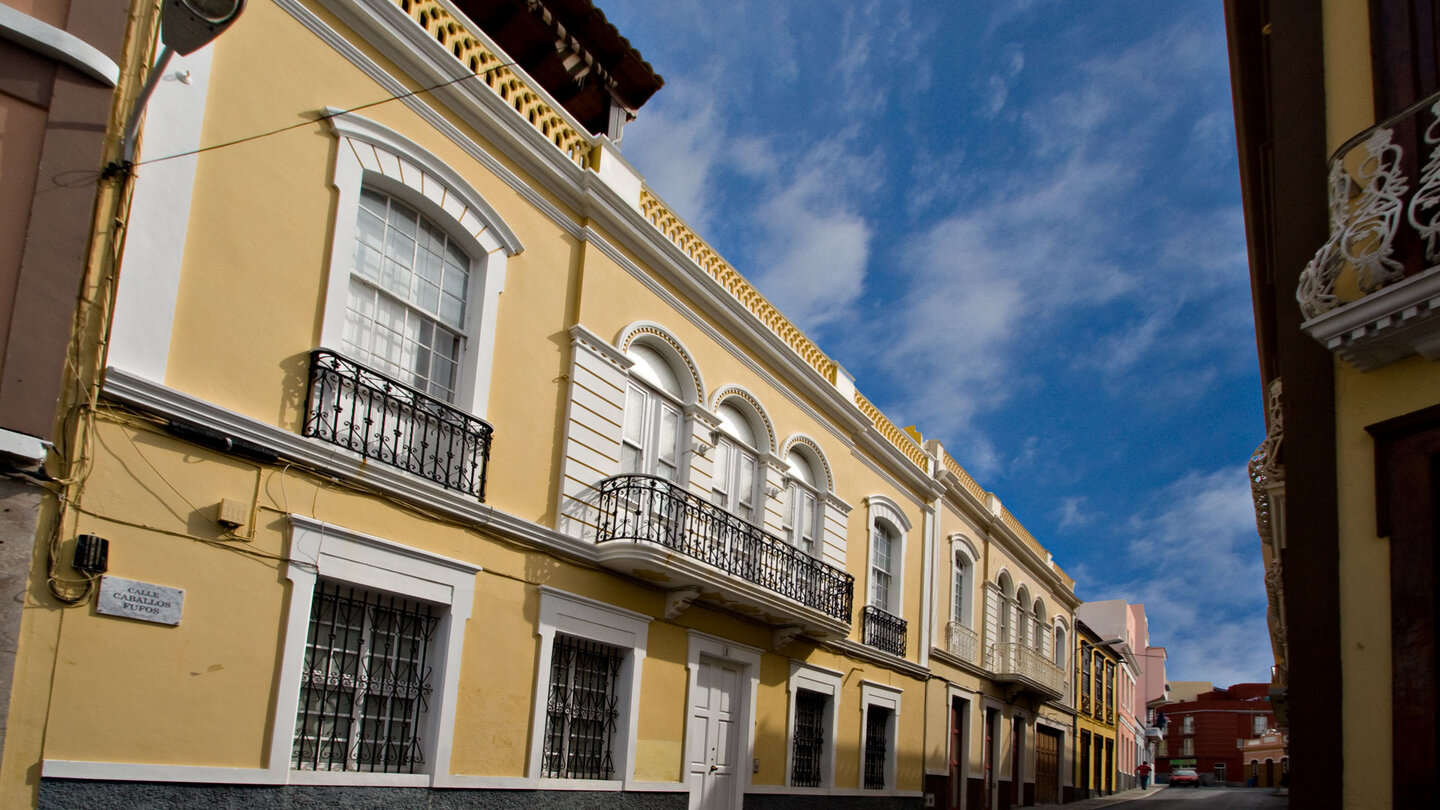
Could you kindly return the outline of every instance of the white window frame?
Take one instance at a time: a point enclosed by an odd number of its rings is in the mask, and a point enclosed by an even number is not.
[[[824,499],[814,488],[792,476],[786,475],[786,500],[782,526],[788,543],[815,558],[820,558],[823,549]],[[799,530],[803,525],[802,514],[807,500],[809,508],[809,517],[811,524],[810,534],[808,538]]]
[[[369,186],[410,206],[444,229],[470,257],[472,262],[463,336],[464,344],[452,405],[482,418],[486,417],[495,345],[499,297],[504,288],[507,258],[524,250],[522,244],[497,213],[471,185],[436,156],[399,133],[357,115],[328,108],[330,126],[339,139],[332,176],[337,198],[320,345],[338,351],[342,346],[349,298],[361,189]]]
[[[975,574],[978,555],[968,541],[962,535],[951,535],[951,552],[952,569],[950,601],[951,620],[967,628],[974,629]]]
[[[632,375],[628,384],[623,417],[628,424],[631,407],[639,403],[641,435],[637,441],[625,435],[625,423],[621,427],[621,474],[653,475],[681,485],[685,479],[685,450],[683,442],[686,421],[683,406],[669,394]],[[660,471],[661,452],[664,442],[662,431],[667,415],[673,417],[675,423],[674,448],[675,456],[673,460],[674,476],[667,476]],[[625,446],[634,447],[639,459],[638,469],[624,470]]]
[[[546,586],[539,586],[540,604],[537,633],[539,637],[537,672],[539,676],[535,691],[527,772],[528,778],[542,789],[630,790],[635,788],[634,763],[643,662],[646,654],[650,617]],[[556,632],[575,637],[594,640],[626,651],[616,682],[618,717],[611,748],[614,771],[620,778],[604,780],[550,778],[541,776],[548,699],[555,636]]]
[[[1053,642],[1053,652],[1052,661],[1065,672],[1067,680],[1071,677],[1067,666],[1068,654],[1068,647],[1070,642],[1068,625],[1064,621],[1057,617],[1052,624],[1051,630]]]
[[[898,505],[892,500],[880,494],[866,497],[868,511],[867,530],[867,591],[865,604],[877,607],[898,618],[903,618],[903,604],[906,537],[911,528],[911,524]],[[889,558],[889,571],[890,581],[887,597],[884,604],[877,602],[873,594],[876,565],[874,539],[882,524],[888,525],[893,533],[893,540]]]
[[[840,698],[843,673],[791,660],[789,686],[789,706],[786,733],[785,785],[797,792],[829,793],[834,784],[834,769],[838,744],[837,733],[840,715]],[[824,742],[821,765],[821,785],[817,787],[797,787],[792,784],[794,757],[794,736],[797,705],[797,692],[802,689],[825,695],[829,700],[823,726]]]
[[[287,770],[286,781],[296,784],[444,786],[451,783],[450,764],[465,627],[475,602],[475,581],[481,567],[297,515],[291,514],[290,563],[285,574],[291,583],[276,700],[276,720],[271,733],[270,762],[273,770],[291,759],[313,595],[317,578],[422,599],[438,607],[442,615],[433,647],[434,692],[422,733],[429,771],[411,774]]]
[[[729,512],[755,525],[764,525],[765,503],[763,493],[766,468],[761,459],[761,450],[724,429],[721,419],[715,435],[714,460],[712,470],[712,502]],[[727,405],[736,410],[758,437],[754,422],[746,412],[750,410],[749,404],[737,397],[727,397],[716,404],[715,415],[718,419],[721,407]],[[743,467],[747,460],[751,467],[749,492],[742,491]],[[742,505],[748,506],[750,513],[747,518],[742,512]]]
[[[859,738],[858,779],[857,786],[863,795],[894,795],[901,792],[896,784],[897,767],[898,729],[903,691],[892,686],[866,680],[861,682]],[[891,710],[887,730],[885,776],[885,787],[881,789],[868,789],[864,788],[865,760],[865,739],[867,732],[867,718],[871,705]]]

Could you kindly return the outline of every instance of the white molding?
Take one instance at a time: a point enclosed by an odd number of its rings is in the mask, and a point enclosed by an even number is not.
[[[283,774],[268,768],[231,768],[223,767],[44,759],[42,763],[42,777],[47,778],[98,780],[191,783],[264,784],[280,784],[284,782]]]
[[[866,523],[867,530],[866,537],[867,549],[865,575],[866,598],[864,604],[873,604],[870,591],[873,584],[871,578],[874,561],[874,537],[877,530],[877,520],[883,520],[895,529],[897,549],[892,551],[889,574],[892,580],[889,591],[888,604],[879,607],[897,618],[904,619],[904,591],[908,545],[907,540],[912,524],[895,501],[883,495],[871,495],[864,498],[868,513]],[[910,622],[907,618],[906,632],[908,636]],[[923,643],[923,627],[920,634]]]
[[[1430,360],[1440,360],[1440,267],[1431,267],[1420,274],[1407,278],[1304,322],[1301,329],[1362,372],[1374,370],[1413,354],[1418,354]]]
[[[308,773],[289,770],[310,614],[315,583],[321,577],[414,597],[448,608],[434,648],[443,659],[432,664],[442,681],[434,691],[434,704],[426,721],[426,748],[433,752],[430,774],[410,775],[404,783],[386,779],[378,784],[425,784],[443,787],[449,774],[465,628],[474,604],[475,576],[483,570],[477,565],[449,558],[291,513],[288,579],[292,584],[288,594],[287,624],[282,641],[281,669],[275,692],[275,717],[270,744],[268,770],[286,769],[288,782],[316,784],[377,784],[363,774]]]
[[[641,680],[651,617],[544,585],[538,587],[540,604],[536,633],[539,639],[537,670],[539,677],[535,688],[527,775],[540,789],[609,790],[634,790],[635,742],[640,708]],[[622,719],[612,738],[612,762],[620,779],[598,780],[553,779],[541,777],[553,643],[556,633],[594,640],[626,651],[616,685],[617,712]]]
[[[688,780],[690,763],[696,758],[690,748],[693,743],[690,727],[691,703],[698,689],[698,677],[703,657],[741,666],[741,688],[742,705],[738,714],[744,720],[737,730],[742,737],[737,743],[737,759],[742,773],[738,774],[733,810],[739,810],[743,805],[743,796],[751,789],[753,776],[750,764],[754,760],[757,699],[762,653],[759,648],[695,630],[689,630],[687,657],[687,696],[685,702],[685,748],[682,761],[682,773]],[[696,795],[691,785],[691,806],[695,807]]]
[[[618,332],[613,344],[622,354],[627,353],[632,344],[645,336],[650,336],[652,344],[657,337],[662,344],[660,351],[676,355],[682,367],[689,373],[692,390],[686,392],[682,404],[700,404],[705,402],[707,389],[698,364],[683,342],[669,329],[658,323],[648,320],[641,320],[630,323]]]
[[[858,772],[862,785],[863,795],[896,795],[898,772],[899,727],[903,690],[890,685],[863,679],[860,683],[860,738],[857,744],[859,751]],[[879,790],[863,790],[865,767],[865,738],[868,732],[867,714],[871,706],[878,706],[890,709],[891,715],[887,732],[886,761],[885,766],[886,788]]]
[[[477,500],[390,466],[366,461],[361,456],[256,420],[114,367],[107,369],[102,390],[105,396],[163,417],[202,425],[256,444],[289,459],[329,474],[380,489],[404,500],[424,504],[426,508],[486,529],[497,536],[593,564],[598,562],[594,545],[482,504]]]
[[[843,682],[843,673],[791,659],[788,689],[789,700],[785,738],[786,748],[785,775],[786,787],[801,793],[823,793],[834,785],[836,753],[839,746],[837,732],[840,720],[840,700]],[[822,739],[826,749],[823,755],[821,774],[821,787],[796,787],[789,784],[793,773],[795,716],[797,707],[797,691],[803,689],[829,696],[829,704]]]
[[[0,4],[0,37],[60,62],[112,88],[118,85],[121,70],[115,62],[98,49],[67,31],[56,27],[5,4]]]
[[[206,108],[214,45],[208,45],[186,56],[174,55],[166,69],[171,76],[188,71],[190,82],[159,81],[146,109],[138,165],[134,170],[133,189],[117,283],[114,313],[104,361],[160,384],[165,380],[190,217],[198,155],[185,154],[199,148]],[[172,155],[184,155],[148,165],[145,160]]]
[[[363,117],[328,107],[329,123],[337,140],[332,175],[336,198],[320,345],[338,351],[344,344],[344,328],[347,318],[361,190],[367,186],[397,197],[443,228],[472,260],[463,332],[465,337],[455,405],[483,419],[487,414],[496,338],[499,301],[505,283],[507,259],[524,248],[500,216],[471,185],[436,156],[399,133]]]

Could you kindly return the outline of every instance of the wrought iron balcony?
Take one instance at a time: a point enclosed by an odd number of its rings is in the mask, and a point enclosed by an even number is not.
[[[1301,274],[1296,296],[1306,320],[1304,329],[1336,354],[1364,372],[1417,352],[1431,360],[1440,359],[1440,93],[1420,100],[1350,139],[1331,155],[1329,178],[1330,235]]]
[[[1038,692],[1048,699],[1054,699],[1063,695],[1065,690],[1065,677],[1062,669],[1033,648],[1017,642],[998,642],[989,648],[985,667],[990,671],[996,681],[1006,682]]]
[[[303,433],[429,480],[484,500],[487,467],[493,432],[491,425],[379,372],[322,348],[311,352],[308,404]]]
[[[868,605],[863,608],[863,639],[865,644],[901,657],[905,656],[907,622],[902,618],[894,616],[875,606]]]
[[[976,664],[980,663],[978,635],[974,630],[958,622],[949,622],[946,626],[946,650],[950,653],[969,663]]]
[[[852,618],[853,576],[809,555],[666,479],[643,475],[621,475],[599,483],[597,542],[603,545],[620,541],[655,544],[819,612],[847,626]]]

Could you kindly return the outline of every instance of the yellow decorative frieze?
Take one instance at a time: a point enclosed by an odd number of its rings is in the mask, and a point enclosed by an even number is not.
[[[985,491],[959,464],[947,453],[942,453],[942,463],[959,481],[961,486],[977,498],[981,503],[985,502]]]
[[[464,22],[455,18],[447,9],[435,0],[390,0],[479,77],[501,98],[580,168],[590,168],[593,148],[588,136],[575,128],[500,57],[471,32]]]
[[[1007,508],[1002,507],[1002,522],[1031,547],[1040,557],[1044,558],[1048,555],[1047,551]]]
[[[858,391],[855,394],[855,401],[860,410],[873,424],[880,433],[918,467],[928,472],[928,457],[921,446],[914,441],[912,437],[892,422]]]
[[[838,365],[829,358],[738,272],[646,187],[641,189],[641,213],[663,234],[678,247],[700,268],[716,281],[829,382],[835,383]]]

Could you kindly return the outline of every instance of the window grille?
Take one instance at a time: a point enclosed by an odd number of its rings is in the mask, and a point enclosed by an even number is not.
[[[824,694],[800,688],[796,694],[793,743],[792,787],[820,787],[822,783],[822,762],[824,742],[824,715],[828,699]]]
[[[318,580],[312,603],[291,765],[299,770],[413,773],[422,770],[426,762],[421,740],[433,672],[428,660],[430,644],[440,617],[430,604]]]
[[[884,789],[886,785],[887,734],[891,709],[876,706],[869,706],[867,713],[864,768],[864,789]]]
[[[617,680],[624,655],[624,650],[598,642],[557,634],[554,639],[541,776],[553,778],[586,779],[609,779],[614,771],[612,746],[618,712]]]

